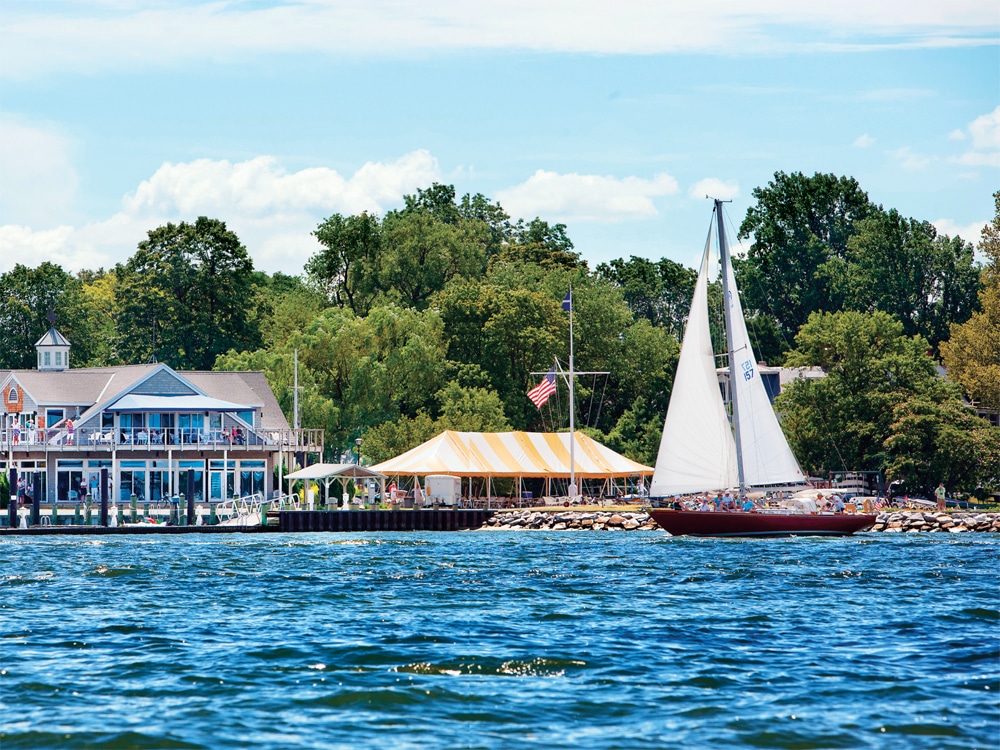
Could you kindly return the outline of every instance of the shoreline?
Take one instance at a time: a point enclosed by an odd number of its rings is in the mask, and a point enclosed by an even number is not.
[[[498,511],[481,527],[479,531],[525,530],[624,531],[661,529],[645,511],[554,511],[521,510],[517,511]],[[967,512],[945,513],[922,511],[893,511],[878,513],[874,526],[866,531],[880,533],[1000,533],[1000,512]]]

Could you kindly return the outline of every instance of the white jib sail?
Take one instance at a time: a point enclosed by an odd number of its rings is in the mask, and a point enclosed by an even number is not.
[[[710,232],[694,292],[649,494],[655,497],[733,487],[737,482],[735,443],[719,387],[709,328],[707,296]]]
[[[780,427],[759,373],[756,359],[751,346],[731,263],[728,257],[723,272],[728,274],[728,282],[731,293],[727,312],[731,316],[736,382],[730,385],[736,394],[740,432],[739,438],[744,468],[744,480],[749,487],[803,481],[804,475]]]

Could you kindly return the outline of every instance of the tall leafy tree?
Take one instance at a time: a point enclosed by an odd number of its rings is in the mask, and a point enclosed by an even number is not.
[[[334,214],[322,222],[313,233],[323,248],[306,262],[306,272],[309,278],[325,292],[329,300],[340,307],[347,307],[357,314],[365,315],[378,291],[377,265],[382,243],[382,229],[380,220],[376,215],[364,213],[347,217],[340,214]]]
[[[638,318],[645,318],[655,325],[662,326],[675,336],[680,337],[690,308],[697,272],[671,260],[664,258],[656,262],[633,255],[629,260],[617,259],[596,266],[596,274],[601,278],[606,279],[619,288],[632,313]]]
[[[775,406],[783,416],[782,426],[796,455],[807,470],[883,470],[889,479],[901,481],[909,491],[928,492],[940,480],[953,490],[971,490],[992,474],[990,454],[984,450],[1000,433],[963,407],[958,389],[950,381],[937,377],[934,360],[928,355],[928,342],[920,336],[905,336],[902,324],[884,312],[866,313],[850,311],[835,313],[814,313],[796,336],[797,347],[786,357],[788,366],[818,366],[826,370],[826,378],[796,380],[777,398]]]
[[[935,347],[947,336],[949,323],[962,323],[968,319],[977,305],[978,271],[974,263],[973,246],[957,237],[940,236],[929,222],[903,218],[896,210],[885,211],[877,210],[855,224],[855,233],[849,240],[842,278],[833,283],[849,308],[864,311],[883,310],[902,322],[905,335],[923,335]]]
[[[982,285],[979,297],[981,311],[974,313],[965,324],[952,324],[950,328],[950,340],[941,343],[941,352],[950,377],[956,380],[971,399],[989,409],[1000,410],[1000,190],[994,194],[995,210],[994,220],[983,228],[979,249],[988,262],[982,271]]]
[[[0,276],[0,368],[23,369],[33,368],[36,364],[35,344],[51,325],[47,317],[50,310],[56,314],[58,327],[74,346],[71,356],[74,362],[79,358],[86,362],[88,341],[83,334],[81,283],[55,263],[43,262],[36,269],[19,264]]]
[[[194,223],[167,224],[151,231],[125,265],[116,267],[118,282],[114,294],[119,316],[119,354],[127,362],[143,362],[154,358],[179,369],[211,369],[217,356],[230,350],[257,349],[262,343],[256,306],[256,280],[251,259],[236,235],[221,221],[200,216]]]
[[[846,258],[849,238],[856,232],[856,223],[870,215],[875,208],[854,178],[818,173],[810,177],[798,172],[790,174],[778,171],[767,186],[754,188],[753,195],[757,202],[748,211],[739,229],[740,238],[754,237],[747,256],[737,263],[738,280],[744,305],[751,316],[756,312],[767,314],[776,320],[782,337],[790,341],[812,312],[840,310],[842,300],[831,284],[829,261]]]

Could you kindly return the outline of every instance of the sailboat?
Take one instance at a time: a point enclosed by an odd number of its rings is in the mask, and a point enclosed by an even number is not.
[[[709,325],[707,293],[712,241],[711,229],[703,253],[650,489],[650,499],[738,488],[740,499],[752,488],[791,486],[804,483],[805,477],[781,429],[764,386],[749,339],[726,240],[721,199],[714,204],[722,278],[732,420],[728,414],[719,385]],[[719,536],[847,535],[874,525],[876,516],[805,512],[786,508],[743,511],[711,512],[653,508],[649,513],[660,526],[673,535]]]

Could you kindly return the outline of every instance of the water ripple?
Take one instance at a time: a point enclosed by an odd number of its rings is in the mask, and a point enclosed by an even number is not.
[[[862,536],[845,539],[727,540],[674,539],[656,532],[514,534],[239,535],[203,537],[9,538],[0,543],[1,745],[6,748],[539,748],[945,748],[996,747],[1000,658],[997,639],[1000,541],[998,535]]]

